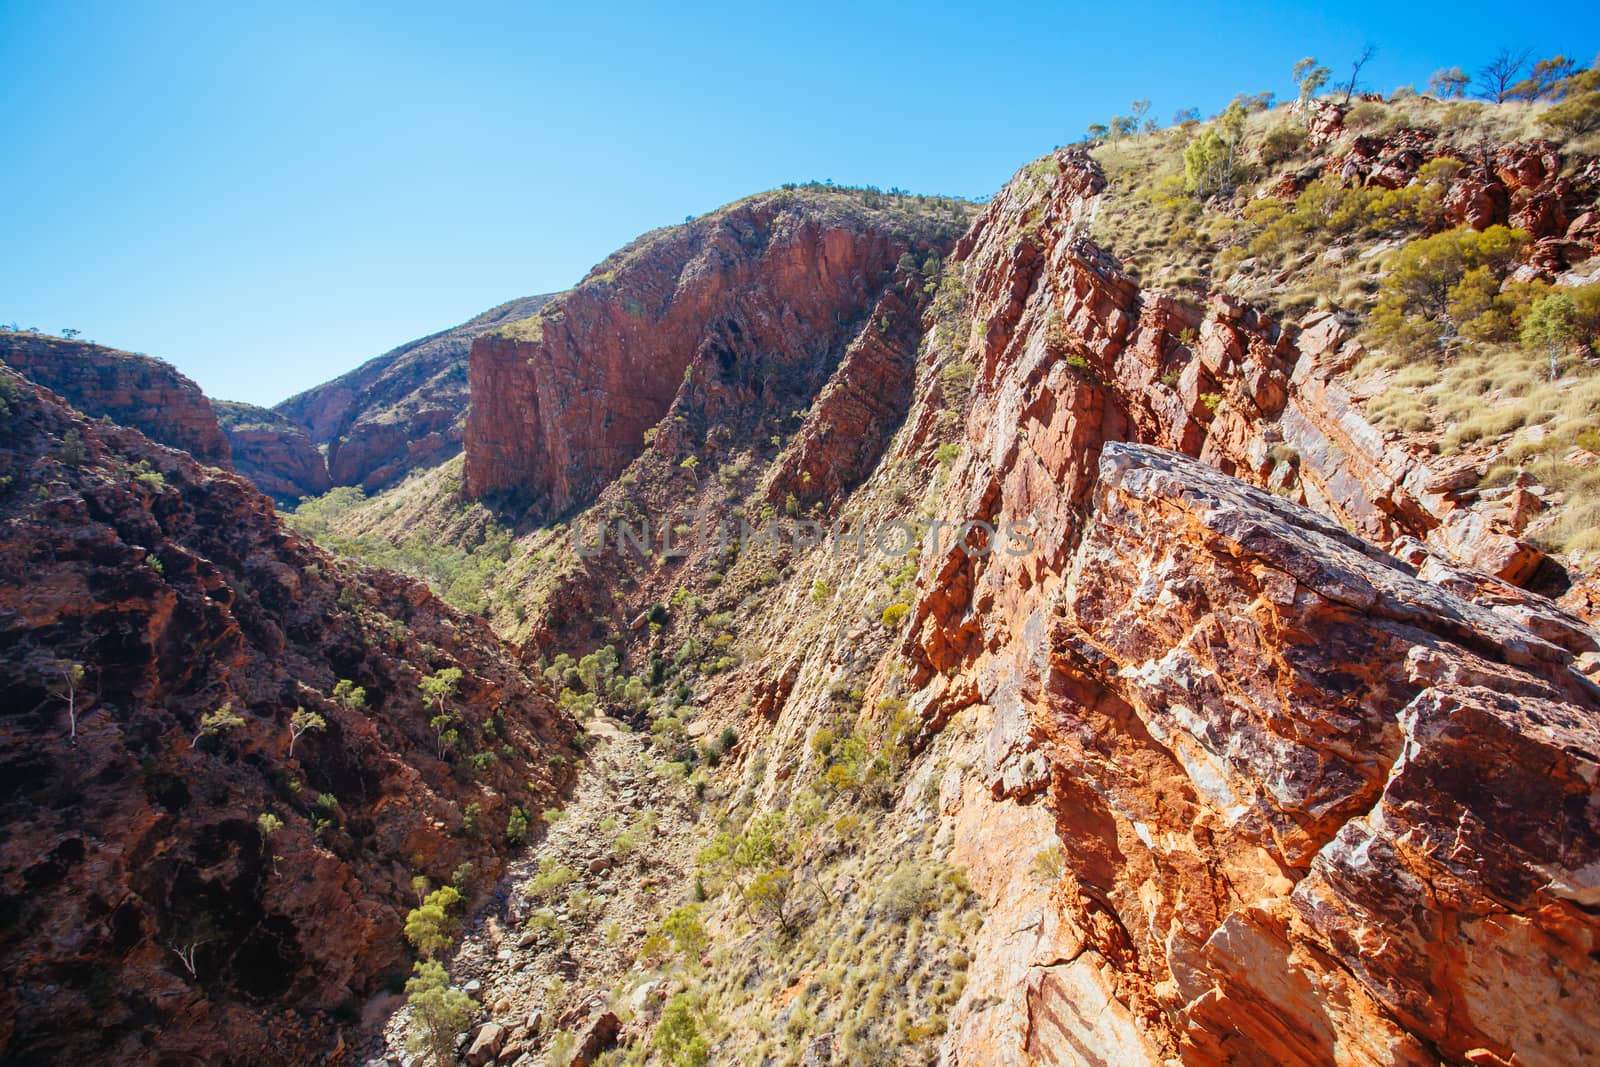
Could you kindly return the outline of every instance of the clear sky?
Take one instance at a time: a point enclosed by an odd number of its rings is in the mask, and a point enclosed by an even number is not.
[[[824,179],[974,196],[991,193],[1021,165],[1144,96],[1163,120],[1186,106],[1211,114],[1239,91],[1291,93],[1290,66],[1309,53],[1338,70],[1369,40],[1380,48],[1366,81],[1384,92],[1452,64],[1474,69],[1503,46],[1594,58],[1600,31],[1591,3],[1543,3],[1523,11],[1502,3],[1156,4],[939,3],[517,4],[206,4],[0,0],[0,319],[55,332],[73,326],[99,342],[166,357],[215,396],[271,404],[411,338],[450,326],[506,299],[569,287],[595,262],[639,233],[788,180]]]

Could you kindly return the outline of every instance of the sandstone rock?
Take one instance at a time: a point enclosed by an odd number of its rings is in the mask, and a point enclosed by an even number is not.
[[[475,340],[470,361],[472,405],[465,434],[467,488],[473,495],[513,492],[544,515],[558,514],[591,497],[645,447],[644,435],[661,421],[683,391],[683,416],[663,426],[655,446],[679,457],[699,449],[692,430],[791,409],[795,398],[765,384],[784,378],[813,381],[806,399],[823,383],[826,356],[845,348],[884,293],[884,275],[903,253],[937,251],[933,237],[863,211],[847,213],[816,208],[806,197],[779,193],[754,198],[691,223],[650,235],[601,264],[579,287],[546,306],[536,318]]]
[[[536,1049],[536,1045],[530,1041],[522,1040],[512,1040],[506,1044],[497,1057],[496,1062],[502,1067],[516,1063],[520,1060],[526,1059],[530,1062],[533,1053]]]
[[[202,462],[227,468],[230,464],[230,449],[211,404],[195,383],[163,361],[90,343],[32,334],[0,331],[0,359],[33,381],[48,388],[91,418],[107,417],[120,424],[141,430],[152,440],[189,453]]]
[[[506,1042],[507,1032],[499,1023],[489,1022],[479,1027],[469,1044],[465,1058],[470,1067],[483,1067],[497,1059]]]
[[[1424,163],[1437,156],[1432,132],[1420,129],[1404,129],[1380,136],[1358,136],[1345,156],[1329,165],[1329,170],[1339,173],[1346,183],[1391,189],[1399,188],[1409,183]]]
[[[1094,515],[1055,602],[1061,619],[1035,638],[1049,659],[1042,699],[1028,705],[1055,770],[1051,795],[1068,867],[1063,913],[1085,959],[1117,960],[1115,982],[1094,978],[1053,994],[1045,984],[1028,987],[1035,1013],[1070,1003],[1076,1015],[1125,1010],[1151,1048],[1181,1048],[1184,1063],[1429,1063],[1482,1049],[1526,1063],[1580,1063],[1600,1051],[1600,1023],[1566,1010],[1559,992],[1600,982],[1592,902],[1600,899],[1599,700],[1569,669],[1573,653],[1506,617],[1440,591],[1327,519],[1170,452],[1108,442],[1094,493]],[[1126,1046],[1119,1063],[1147,1055]]]
[[[614,1045],[621,1030],[621,1022],[614,1013],[607,1011],[593,1018],[579,1035],[571,1063],[571,1067],[590,1067],[599,1056]]]
[[[1573,246],[1547,245],[1541,258],[1556,270],[1594,254],[1593,242],[1568,231],[1572,222],[1589,204],[1584,185],[1561,177],[1561,154],[1547,141],[1501,145],[1487,162],[1477,162],[1463,169],[1453,182],[1444,202],[1446,220],[1452,225],[1467,225],[1480,230],[1499,223],[1524,230],[1537,239],[1575,238]]]
[[[1296,101],[1290,105],[1290,111],[1306,115],[1309,146],[1313,149],[1320,148],[1336,139],[1343,130],[1343,120],[1346,109],[1333,101],[1314,99],[1309,101]]]

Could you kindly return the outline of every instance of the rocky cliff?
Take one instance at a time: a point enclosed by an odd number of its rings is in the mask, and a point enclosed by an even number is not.
[[[685,432],[694,437],[722,418],[774,419],[787,415],[790,397],[768,389],[768,383],[811,383],[801,400],[807,405],[888,288],[893,267],[908,253],[918,262],[941,253],[965,216],[957,202],[924,207],[915,200],[875,208],[845,193],[785,190],[744,201],[692,222],[649,235],[600,264],[584,282],[530,319],[492,331],[474,343],[470,363],[472,398],[465,439],[467,490],[474,495],[512,494],[539,516],[558,515],[588,501],[646,447],[645,435],[663,419],[696,364],[712,377],[707,388],[723,396],[700,414],[709,423]],[[894,324],[896,309],[884,308],[885,329]]]
[[[819,186],[768,193],[639,239],[563,296],[501,317],[472,343],[463,455],[368,499],[340,493],[303,518],[331,542],[459,582],[589,734],[580,780],[549,835],[501,865],[512,805],[541,803],[561,778],[540,757],[567,739],[565,721],[477,623],[449,613],[418,585],[334,559],[275,525],[262,498],[118,428],[88,424],[15,384],[0,608],[15,737],[0,946],[17,975],[7,1056],[56,1059],[106,1045],[122,1052],[158,1029],[176,1057],[226,1057],[203,1029],[216,1024],[241,1061],[321,1056],[374,977],[404,967],[393,928],[415,868],[437,882],[464,859],[501,880],[443,963],[480,994],[442,1036],[472,1063],[625,1062],[1047,1064],[1563,1064],[1600,1060],[1593,1012],[1600,903],[1600,661],[1592,515],[1600,492],[1600,376],[1580,346],[1600,339],[1591,159],[1550,141],[1485,142],[1486,105],[1397,99],[1248,114],[1232,191],[1185,187],[1186,127],[1048,155],[1023,169],[987,206]],[[357,374],[407,400],[366,408],[351,382],[293,401],[313,434],[370,486],[437,455],[426,421],[460,393],[450,360],[401,355]],[[1457,275],[1430,277],[1451,332],[1417,333],[1421,296],[1393,288],[1415,250],[1444,249]],[[457,722],[420,703],[419,678],[453,663],[465,670]],[[374,1031],[366,1052],[398,1058],[429,1010],[422,997]],[[1538,301],[1566,299],[1565,333],[1549,346],[1518,336]],[[294,738],[288,716],[317,709],[326,728]],[[333,696],[341,678],[367,688],[366,712]]]
[[[1361,353],[1346,328],[1328,314],[1285,323],[1227,296],[1197,306],[1140,288],[1082,234],[1102,181],[1089,160],[1063,153],[1011,184],[957,249],[979,327],[962,353],[978,372],[962,455],[941,498],[958,520],[1029,516],[1045,534],[1035,555],[925,551],[905,651],[916,665],[912,702],[930,739],[963,723],[982,738],[969,764],[976,791],[950,790],[946,810],[1045,806],[1065,867],[1046,900],[1004,889],[1004,865],[980,839],[956,845],[993,884],[995,937],[981,939],[973,986],[945,1049],[951,1059],[997,1063],[1267,1063],[1578,1062],[1595,1056],[1599,1034],[1564,1006],[1571,990],[1592,986],[1594,805],[1597,639],[1583,622],[1513,582],[1562,590],[1570,580],[1521,537],[1515,509],[1466,491],[1477,484],[1421,445],[1375,429],[1340,378]],[[1002,931],[1039,910],[1047,918],[1023,934]],[[926,425],[906,454],[930,447]]]
[[[543,316],[477,342],[466,459],[470,486],[496,495],[525,490],[537,516],[579,510],[571,526],[592,543],[596,523],[645,520],[683,532],[680,552],[641,558],[619,543],[579,556],[565,530],[534,529],[513,552],[502,578],[513,606],[495,617],[560,679],[563,700],[650,728],[650,751],[683,770],[705,806],[699,828],[653,869],[683,873],[605,907],[665,939],[692,913],[708,938],[691,964],[644,943],[601,953],[580,923],[573,941],[592,969],[573,988],[543,993],[521,977],[538,964],[537,935],[461,964],[500,996],[496,1028],[519,1054],[536,1040],[535,1010],[648,1056],[670,1015],[732,1063],[799,1055],[809,1064],[876,1062],[893,1055],[946,1064],[1569,1063],[1600,1056],[1600,1034],[1580,1005],[1595,984],[1600,642],[1576,611],[1593,602],[1581,560],[1537,540],[1537,516],[1561,495],[1530,477],[1491,487],[1484,474],[1508,447],[1445,447],[1440,433],[1400,432],[1371,416],[1361,316],[1349,310],[1274,311],[1222,289],[1147,287],[1087,235],[1105,208],[1106,174],[1085,154],[1059,151],[1019,172],[932,272],[896,269],[826,358],[766,358],[773,342],[737,346],[753,329],[669,329],[659,349],[637,339],[717,271],[645,272],[650,257],[621,256]],[[1362,188],[1407,188],[1437,151],[1361,143],[1316,169]],[[1513,182],[1526,147],[1506,151],[1505,207],[1475,220],[1486,227],[1568,197],[1549,168]],[[1517,265],[1546,275],[1586,256],[1583,246],[1528,243]],[[783,516],[813,530],[767,541],[702,533]],[[562,662],[604,645],[618,654],[615,685]],[[1487,172],[1470,164],[1449,171],[1440,201],[1466,202]],[[1026,522],[1029,551],[1000,552],[983,532]],[[601,872],[620,861],[602,837],[578,867]],[[787,278],[787,257],[766,257],[749,269]],[[1534,235],[1588,240],[1559,219]],[[872,534],[904,524],[882,549]],[[839,533],[867,529],[865,550]]]
[[[230,462],[230,449],[210,402],[195,383],[163,361],[90,343],[25,333],[0,331],[0,359],[32,380],[51,389],[86,414],[139,429],[156,441],[188,452],[203,462],[226,467]]]
[[[371,360],[355,370],[280,403],[273,410],[309,434],[312,441],[325,450],[327,470],[333,485],[358,485],[371,491],[389,485],[415,469],[435,466],[459,453],[468,404],[467,357],[471,342],[488,329],[535,314],[551,297],[535,296],[506,302],[450,329],[410,342]],[[292,481],[293,469],[279,473]]]
[[[305,430],[276,412],[251,405],[226,401],[213,401],[219,421],[228,439],[235,470],[281,504],[292,505],[302,497],[322,494],[332,487],[324,457]]]
[[[1568,1001],[1597,982],[1594,862],[1600,846],[1594,779],[1600,752],[1600,689],[1573,667],[1576,653],[1594,660],[1596,636],[1546,603],[1493,610],[1452,595],[1433,576],[1382,553],[1315,513],[1170,452],[1112,443],[1103,447],[1086,527],[1059,586],[1021,626],[1010,667],[988,671],[976,687],[995,718],[986,771],[995,794],[1037,795],[1053,815],[1066,867],[1050,896],[1063,921],[1006,948],[1024,967],[1023,1026],[983,1052],[984,1062],[1253,1064],[1586,1062],[1600,1053],[1600,1028]]]
[[[280,1064],[336,1060],[344,1032],[370,997],[411,968],[401,918],[417,901],[413,878],[492,885],[515,810],[538,812],[563,785],[571,726],[478,621],[452,612],[420,583],[339,561],[276,523],[270,501],[246,484],[112,423],[85,420],[49,393],[0,368],[0,773],[5,840],[0,846],[0,956],[8,976],[0,1001],[0,1061],[17,1064],[78,1062]],[[461,671],[453,693],[424,698],[419,682],[449,669]]]

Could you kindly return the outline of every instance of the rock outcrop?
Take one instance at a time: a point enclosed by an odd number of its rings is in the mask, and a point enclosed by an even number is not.
[[[44,385],[92,418],[106,417],[117,423],[139,429],[154,441],[185,451],[204,463],[225,467],[230,465],[230,448],[209,400],[194,382],[161,360],[85,342],[27,333],[0,331],[0,359],[38,384]]]
[[[1179,451],[1328,514],[1368,540],[1385,547],[1417,539],[1439,554],[1521,585],[1548,574],[1541,551],[1521,537],[1510,514],[1477,498],[1475,480],[1414,442],[1383,433],[1365,419],[1339,376],[1364,353],[1359,341],[1334,316],[1316,313],[1298,322],[1279,322],[1234,297],[1217,293],[1204,307],[1141,288],[1081,232],[1103,180],[1087,157],[1064,151],[1052,157],[1053,178],[1043,187],[1032,177],[1008,185],[955,250],[972,293],[977,339],[965,356],[979,372],[955,486],[963,520],[1024,514],[1070,541],[1082,519],[1101,443],[1111,439],[1145,442]],[[921,629],[927,615],[961,620],[993,598],[1003,617],[1019,617],[1005,607],[1039,580],[1012,561],[996,560],[983,575],[957,576],[973,564],[955,548],[931,573],[912,633],[931,672],[970,654],[976,633],[966,622]],[[902,446],[909,456],[932,448],[931,425]],[[1058,574],[1063,562],[1058,550],[1045,563]]]
[[[330,483],[377,490],[395,482],[414,469],[439,465],[460,452],[468,402],[467,357],[474,338],[498,325],[532,316],[551,298],[543,295],[509,301],[450,329],[416,340],[366,362],[359,368],[280,403],[273,410],[306,431],[314,443],[324,449]],[[273,470],[286,480],[295,480],[295,469]]]
[[[414,875],[442,885],[465,862],[492,885],[514,808],[539,811],[563,784],[571,725],[479,621],[453,612],[417,581],[339,561],[277,523],[270,501],[244,482],[114,424],[85,420],[47,392],[0,368],[0,755],[0,915],[0,960],[8,977],[0,997],[0,1060],[11,1064],[68,1062],[284,1064],[328,1061],[366,998],[410,969],[401,918],[416,902]],[[457,692],[440,704],[423,696],[421,678],[458,668]],[[365,690],[360,698],[336,687],[344,679]]]
[[[228,439],[236,472],[251,480],[260,490],[282,504],[292,505],[301,498],[327,492],[332,486],[323,455],[303,428],[274,411],[236,402],[214,401],[213,405]]]
[[[474,343],[470,363],[472,406],[466,430],[466,484],[471,495],[512,495],[538,515],[556,516],[587,500],[645,449],[645,434],[664,418],[696,363],[711,368],[712,382],[691,381],[692,402],[708,419],[749,414],[716,402],[730,387],[754,400],[755,415],[786,414],[767,383],[807,376],[813,381],[808,403],[889,287],[897,261],[909,252],[919,260],[942,251],[961,219],[897,208],[871,209],[845,194],[785,191],[752,198],[691,223],[649,235],[600,264],[583,283],[530,319],[487,334]]]
[[[1016,676],[995,698],[1023,697],[1030,746],[1042,755],[1066,869],[1054,895],[1064,920],[1026,992],[1034,1024],[1020,1063],[1182,1062],[1191,1064],[1472,1063],[1569,1064],[1600,1056],[1600,1026],[1578,1003],[1599,981],[1600,901],[1600,690],[1572,669],[1573,651],[1595,649],[1594,635],[1567,619],[1542,636],[1516,618],[1460,599],[1315,513],[1170,452],[1110,442],[1102,451],[1089,520],[1060,590],[1030,619]]]
[[[1542,574],[1541,558],[1501,513],[1467,489],[1477,481],[1371,426],[1338,379],[1362,350],[1331,316],[1283,324],[1226,295],[1199,307],[1141,289],[1081,233],[1101,180],[1086,158],[1058,152],[1046,187],[1033,167],[1004,190],[955,251],[973,302],[974,341],[929,359],[965,358],[978,372],[961,454],[941,495],[948,520],[1030,519],[1043,536],[1030,554],[925,549],[905,645],[924,746],[957,718],[978,734],[958,811],[955,848],[979,870],[995,911],[976,944],[972,990],[952,1017],[946,1059],[997,1064],[1583,1062],[1600,1053],[1600,1028],[1566,1005],[1595,982],[1600,694],[1594,685],[1596,637],[1582,622],[1520,586]],[[988,855],[997,827],[1030,841],[1025,811],[1048,806],[1066,868],[1046,907],[1016,890],[1016,861]],[[932,375],[926,373],[901,458],[925,456],[936,442]]]

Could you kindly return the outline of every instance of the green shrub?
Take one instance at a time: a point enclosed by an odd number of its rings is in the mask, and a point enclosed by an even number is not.
[[[452,886],[444,886],[428,894],[420,906],[408,914],[404,929],[405,936],[424,957],[431,959],[447,949],[452,944],[459,924],[449,910],[461,900],[461,893]]]
[[[661,1021],[656,1028],[652,1043],[665,1061],[675,1067],[705,1067],[710,1061],[710,1045],[700,1031],[698,1012],[688,994],[678,994],[670,999],[663,1010]]]
[[[467,993],[450,985],[447,973],[439,963],[429,960],[415,964],[414,975],[406,984],[407,1001],[412,1010],[411,1034],[408,1039],[408,1047],[414,1052],[425,1054],[436,1064],[442,1065],[455,1063],[455,1037],[468,1028],[477,1017],[479,1008]]]
[[[575,870],[560,863],[558,859],[547,856],[541,860],[536,875],[527,885],[525,891],[527,896],[534,899],[554,899],[559,893],[576,880],[578,876]]]
[[[1279,163],[1292,157],[1306,142],[1305,131],[1298,125],[1286,123],[1269,130],[1264,136],[1258,149],[1258,156],[1262,163],[1270,165]]]
[[[1498,328],[1495,316],[1506,312],[1493,301],[1500,282],[1528,235],[1498,225],[1481,232],[1462,227],[1409,242],[1390,260],[1370,322],[1370,333],[1375,342],[1409,356],[1438,351],[1454,343],[1458,336],[1492,332]]]
[[[508,844],[514,846],[524,843],[527,837],[529,826],[529,821],[527,813],[521,806],[514,808],[508,818],[505,835]]]

